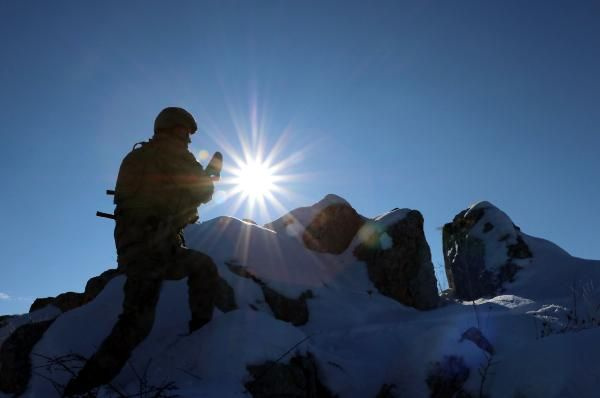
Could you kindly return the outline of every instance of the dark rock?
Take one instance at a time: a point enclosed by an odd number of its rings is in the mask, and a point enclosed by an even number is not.
[[[84,299],[85,303],[92,301],[104,288],[108,283],[111,280],[122,273],[117,269],[109,269],[98,276],[91,278],[86,284],[84,295]]]
[[[245,278],[251,279],[261,287],[265,300],[273,312],[276,319],[291,323],[296,326],[305,325],[309,319],[309,312],[306,300],[314,297],[310,290],[302,293],[298,298],[294,299],[285,296],[271,288],[265,283],[257,277],[246,267],[234,264],[227,263],[228,268],[235,274]]]
[[[296,299],[290,299],[263,284],[262,289],[265,299],[265,300],[270,307],[274,314],[276,319],[291,323],[295,326],[300,326],[306,324],[309,319],[309,313],[306,301],[307,298],[312,298],[312,292],[308,291],[303,293]]]
[[[364,223],[363,219],[348,203],[336,203],[328,206],[319,211],[304,231],[303,240],[306,247],[314,251],[335,254],[340,254],[346,250],[352,241],[358,231]]]
[[[34,301],[30,308],[30,312],[40,309],[47,306],[51,304],[55,306],[64,312],[82,306],[84,303],[84,293],[67,292],[59,295],[55,297],[39,298]]]
[[[485,258],[485,246],[483,241],[466,234],[455,234],[445,227],[443,231],[443,245],[446,274],[449,286],[454,292],[454,296],[459,299],[468,300],[472,300],[495,293],[498,287],[498,285],[492,273],[486,269]],[[457,253],[451,252],[451,247],[460,248]]]
[[[15,316],[11,315],[3,315],[1,316],[0,317],[0,328],[4,327],[7,323],[8,325],[9,320]]]
[[[230,262],[225,262],[225,263],[230,271],[235,274],[244,278],[251,279],[255,282],[262,286],[264,283],[257,277],[251,272],[250,272],[248,268],[242,265],[235,264]]]
[[[500,268],[497,276],[499,281],[504,282],[514,282],[517,272],[523,268],[509,260],[503,265]]]
[[[316,364],[314,358],[310,353],[305,356],[296,355],[286,364],[269,361],[259,365],[251,365],[247,367],[248,370],[253,379],[245,384],[247,391],[255,398],[332,398],[335,396],[320,381]]]
[[[483,232],[486,233],[490,231],[494,228],[493,224],[492,224],[488,222],[486,222],[484,226]]]
[[[477,327],[471,327],[464,332],[461,337],[459,341],[461,342],[465,340],[469,340],[479,347],[481,350],[485,351],[490,355],[495,355],[495,349],[489,341]]]
[[[30,355],[33,348],[53,322],[54,320],[27,324],[19,327],[4,341],[0,348],[0,391],[5,393],[18,395],[24,392],[30,379],[32,370],[31,365]]]
[[[238,308],[235,298],[235,294],[233,289],[223,278],[219,277],[218,287],[217,288],[215,300],[215,306],[223,312],[228,312],[234,310]]]
[[[445,356],[442,361],[436,362],[431,365],[427,375],[426,382],[429,388],[431,398],[468,398],[472,396],[463,390],[463,386],[469,377],[470,369],[466,366],[462,357],[454,356]]]
[[[512,282],[521,267],[515,261],[532,257],[532,254],[522,237],[520,230],[509,221],[507,216],[488,202],[482,202],[474,207],[463,211],[456,215],[451,223],[446,224],[443,228],[443,249],[446,274],[449,286],[453,291],[455,298],[462,300],[471,300],[495,295],[502,290],[504,282]],[[506,257],[506,262],[498,264],[486,264],[486,250],[502,250]],[[496,230],[491,220],[498,219],[504,217],[504,229]],[[488,218],[488,212],[494,213],[492,218]]]
[[[532,257],[532,254],[529,248],[520,235],[517,238],[517,243],[508,246],[508,257],[518,259],[523,259]]]
[[[92,278],[87,282],[84,293],[69,292],[63,293],[55,297],[37,298],[31,306],[29,312],[32,312],[51,304],[55,306],[64,312],[77,308],[93,300],[102,290],[110,280],[121,273],[121,272],[116,269],[110,269],[97,276]]]
[[[366,262],[370,279],[381,294],[388,296],[406,305],[422,310],[435,308],[439,300],[429,245],[426,240],[423,229],[423,218],[420,212],[413,210],[408,212],[405,218],[388,227],[385,232],[393,239],[393,247],[384,250],[372,241],[379,241],[379,232],[374,233],[371,237],[356,247],[354,254],[359,260]]]
[[[375,398],[395,398],[398,396],[393,392],[396,390],[396,386],[393,384],[387,385],[389,384],[384,384],[379,391]]]

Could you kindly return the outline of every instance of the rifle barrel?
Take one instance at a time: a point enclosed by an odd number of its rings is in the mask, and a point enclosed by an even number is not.
[[[98,211],[96,212],[96,216],[104,218],[106,218],[114,220],[116,219],[114,215],[109,213],[106,213]]]

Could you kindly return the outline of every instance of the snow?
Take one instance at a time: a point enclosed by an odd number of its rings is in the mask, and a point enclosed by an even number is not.
[[[507,246],[517,244],[518,232],[509,216],[489,202],[483,201],[475,204],[470,207],[465,215],[466,218],[472,211],[483,209],[485,210],[484,215],[471,230],[470,236],[484,240],[486,249],[485,258],[486,268],[490,270],[496,270],[507,262]],[[513,260],[513,263],[522,266],[526,266],[530,261],[521,259]],[[491,230],[485,232],[486,225],[494,226]]]
[[[62,311],[53,305],[48,305],[48,306],[30,313],[17,316],[10,318],[4,327],[0,328],[0,347],[6,338],[7,338],[19,327],[29,323],[38,323],[56,318]]]
[[[224,314],[219,312],[210,323],[193,334],[187,334],[187,322],[190,317],[187,307],[186,282],[182,281],[165,282],[157,308],[155,324],[150,335],[135,349],[130,366],[125,367],[113,383],[123,391],[131,393],[137,392],[139,384],[133,369],[140,373],[150,363],[148,379],[160,381],[174,381],[181,389],[176,393],[190,397],[245,396],[243,392],[243,383],[246,377],[246,364],[261,363],[269,359],[275,359],[289,348],[306,337],[302,331],[261,312],[244,309]]]
[[[515,397],[595,397],[600,385],[600,344],[600,326],[569,327],[567,315],[575,308],[581,318],[591,318],[600,304],[600,261],[577,259],[548,241],[520,234],[534,255],[500,296],[470,302],[449,301],[442,307],[429,311],[419,311],[405,306],[379,293],[368,278],[366,266],[354,258],[351,248],[341,255],[316,253],[306,249],[301,240],[287,234],[283,225],[277,221],[263,228],[228,216],[187,227],[185,233],[188,246],[212,256],[221,276],[233,287],[239,309],[226,313],[215,310],[213,321],[192,334],[186,333],[189,315],[186,280],[164,282],[156,312],[156,319],[150,335],[135,349],[130,362],[112,382],[123,391],[133,393],[140,387],[133,369],[140,373],[147,367],[149,383],[156,385],[172,380],[180,388],[175,392],[182,397],[248,397],[243,387],[248,378],[247,366],[279,358],[296,345],[281,361],[286,363],[295,352],[315,355],[322,382],[341,398],[374,397],[383,384],[395,384],[401,396],[426,397],[430,395],[425,381],[430,365],[448,355],[461,355],[471,370],[465,388],[477,396],[481,382],[480,372],[488,361],[484,352],[470,341],[459,341],[463,332],[473,326],[478,327],[494,347],[496,352],[483,389],[492,398]],[[125,276],[113,279],[96,299],[82,307],[60,315],[35,347],[34,352],[50,356],[74,352],[88,357],[111,330],[121,309]],[[232,266],[242,267],[281,294],[294,299],[309,289],[314,297],[307,300],[309,319],[307,324],[297,327],[274,318],[258,284],[231,271]],[[508,232],[516,240],[515,230],[509,217],[488,202],[481,202],[471,208],[486,207],[486,215],[471,232],[491,243]],[[369,221],[369,234],[377,233],[382,248],[389,248],[391,238],[385,230],[406,216],[408,209],[397,209]],[[25,397],[57,397],[49,382],[34,374]],[[506,254],[506,241],[491,247],[488,260],[496,261]],[[41,320],[57,316],[56,308],[48,307],[45,313],[37,312],[29,315]],[[312,213],[304,208],[293,212],[299,224],[306,223]],[[55,373],[51,376],[61,383],[67,382],[66,374]],[[548,335],[541,337],[544,321],[550,325]],[[494,225],[492,231],[482,232],[486,221]],[[32,357],[35,367],[44,363],[39,357]],[[318,206],[336,201],[338,197],[330,197]],[[13,328],[24,319],[18,318],[11,322]],[[6,327],[0,330],[0,337],[8,335]],[[360,243],[360,232],[352,245]]]
[[[51,358],[68,354],[78,354],[87,358],[91,356],[110,332],[120,313],[123,299],[123,287],[125,280],[125,276],[118,276],[111,280],[97,297],[92,301],[83,306],[67,312],[59,316],[32,350],[33,354],[31,358],[33,368],[37,368],[37,372],[33,374],[27,390],[23,397],[55,397],[56,393],[53,387],[43,376],[52,378],[55,382],[66,385],[70,376],[65,372],[55,369],[51,371],[44,366],[48,364],[48,360],[42,357]]]
[[[395,209],[391,211],[379,216],[375,217],[374,220],[375,222],[385,228],[395,224],[405,218],[408,213],[413,210],[409,209]]]

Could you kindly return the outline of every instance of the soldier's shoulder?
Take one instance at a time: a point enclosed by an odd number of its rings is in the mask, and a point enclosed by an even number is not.
[[[149,158],[153,157],[155,151],[151,147],[147,142],[139,142],[134,145],[129,153],[124,157],[123,162],[125,163],[129,163],[143,161]]]

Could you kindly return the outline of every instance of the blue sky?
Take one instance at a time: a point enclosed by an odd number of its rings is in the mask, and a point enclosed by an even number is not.
[[[239,137],[258,130],[268,151],[284,133],[287,139],[275,158],[282,161],[298,154],[284,172],[302,177],[283,183],[290,194],[277,197],[285,209],[312,204],[329,192],[345,197],[361,213],[370,217],[400,206],[422,211],[435,265],[442,265],[440,226],[474,201],[489,200],[507,212],[526,233],[550,239],[576,256],[600,259],[600,186],[598,182],[600,129],[600,6],[598,2],[527,1],[483,2],[479,1],[301,2],[284,1],[152,2],[0,2],[0,132],[0,177],[3,183],[0,211],[0,314],[26,311],[34,298],[82,290],[88,278],[116,265],[111,221],[95,218],[95,210],[112,211],[111,199],[103,191],[113,187],[120,161],[134,143],[150,138],[154,116],[166,105],[184,106],[196,116],[201,129],[193,138],[192,150],[221,150],[223,141],[241,151]],[[203,221],[221,215],[255,218],[259,223],[270,221],[266,215],[248,214],[245,205],[233,213],[231,199],[200,208]],[[282,214],[279,208],[269,208],[274,219]]]

